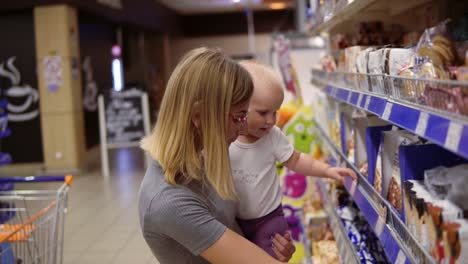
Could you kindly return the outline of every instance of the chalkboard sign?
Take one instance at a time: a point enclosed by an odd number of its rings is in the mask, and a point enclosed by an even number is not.
[[[113,92],[108,96],[99,95],[98,100],[101,149],[102,172],[105,177],[109,176],[109,163],[108,150],[111,149],[129,147],[138,147],[140,139],[150,132],[149,110],[148,95],[145,93],[135,88],[120,92]],[[150,162],[147,156],[147,165]]]
[[[116,143],[139,141],[145,134],[145,131],[143,119],[143,112],[142,99],[143,92],[134,89],[123,92],[116,92],[112,93],[109,99],[106,103],[106,121],[107,139],[109,144]]]

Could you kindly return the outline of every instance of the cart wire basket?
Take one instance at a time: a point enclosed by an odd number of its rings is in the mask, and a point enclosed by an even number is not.
[[[4,190],[0,191],[0,264],[53,264],[62,263],[63,259],[64,227],[65,216],[67,211],[68,192],[73,179],[71,175],[64,176],[39,176],[4,178],[0,178],[0,185],[9,185],[14,184],[12,190]]]

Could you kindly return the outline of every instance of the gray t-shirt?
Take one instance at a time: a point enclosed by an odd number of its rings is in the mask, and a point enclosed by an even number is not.
[[[226,227],[240,234],[242,233],[235,220],[236,212],[236,206],[235,202],[222,200],[211,187],[203,187],[199,184],[190,184],[189,186],[169,185],[164,179],[162,168],[155,160],[148,169],[141,185],[139,197],[139,214],[141,228],[145,239],[153,253],[161,264],[173,263],[177,264],[188,263],[209,263],[199,255],[216,242],[225,231]]]

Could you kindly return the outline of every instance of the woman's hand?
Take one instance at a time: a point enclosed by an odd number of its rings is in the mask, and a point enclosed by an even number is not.
[[[272,248],[273,251],[276,255],[278,260],[282,262],[287,262],[292,256],[296,249],[289,233],[288,231],[284,236],[277,234],[272,238],[273,247]]]
[[[357,176],[353,170],[347,168],[333,167],[329,167],[325,172],[325,176],[328,178],[334,179],[339,181],[344,182],[345,178],[343,177],[349,177],[353,179],[353,180],[357,180]]]

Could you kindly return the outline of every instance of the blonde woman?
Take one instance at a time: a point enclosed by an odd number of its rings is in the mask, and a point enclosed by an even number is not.
[[[139,203],[140,222],[144,238],[161,264],[172,263],[180,264],[185,263],[277,263],[288,260],[294,251],[294,246],[287,238],[276,234],[272,239],[272,246],[278,260],[273,258],[243,237],[236,220],[237,197],[231,173],[228,148],[241,132],[245,132],[249,101],[253,91],[252,79],[245,69],[218,51],[202,48],[191,51],[182,59],[170,77],[162,102],[158,122],[152,133],[142,141],[142,147],[154,161],[145,174],[140,190]]]

